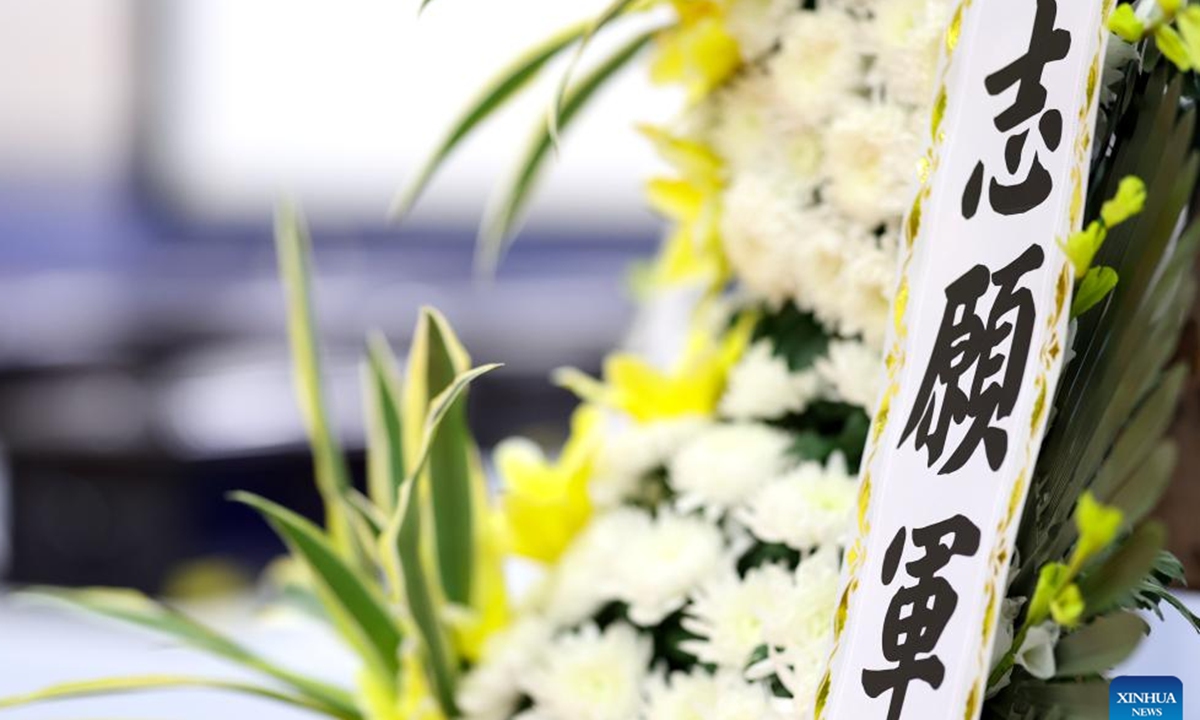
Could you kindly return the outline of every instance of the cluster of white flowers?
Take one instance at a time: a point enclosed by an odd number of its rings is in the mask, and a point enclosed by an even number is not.
[[[948,0],[824,0],[815,9],[792,12],[779,21],[773,2],[751,0],[759,17],[772,18],[779,33],[773,45],[779,50],[755,56],[757,60],[723,91],[713,95],[693,123],[730,167],[730,181],[725,192],[721,232],[724,249],[742,286],[771,305],[790,300],[820,318],[830,329],[846,337],[859,337],[877,350],[882,344],[895,268],[896,236],[916,174],[931,105],[939,39],[950,9]]]
[[[735,277],[750,303],[821,325],[813,346],[793,357],[779,337],[760,337],[730,367],[714,413],[634,419],[612,410],[588,481],[593,517],[526,599],[523,619],[487,646],[482,662],[464,678],[459,705],[470,720],[779,720],[811,714],[829,646],[843,551],[851,539],[858,488],[856,475],[841,451],[808,456],[788,427],[817,405],[872,409],[877,399],[899,229],[921,144],[916,128],[927,123],[939,29],[945,21],[946,0],[821,0],[807,9],[792,0],[727,0],[724,21],[747,63],[733,78],[688,111],[685,133],[712,148],[726,165],[718,234]],[[645,325],[662,351],[662,322]]]

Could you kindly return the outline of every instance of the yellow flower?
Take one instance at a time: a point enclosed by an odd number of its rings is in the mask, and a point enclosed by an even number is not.
[[[1131,4],[1122,4],[1115,8],[1108,21],[1108,26],[1110,30],[1123,39],[1131,43],[1140,41],[1145,33],[1145,25],[1137,16]]]
[[[714,338],[707,331],[694,329],[682,358],[666,373],[654,367],[641,358],[627,353],[614,354],[605,361],[603,383],[574,370],[559,371],[558,381],[588,401],[625,412],[639,423],[691,415],[712,416],[724,390],[729,369],[743,356],[751,335],[755,318],[745,315],[723,338]]]
[[[367,716],[372,720],[436,720],[445,720],[445,716],[432,693],[424,673],[420,659],[415,652],[406,651],[401,661],[401,685],[399,702],[395,712],[378,716]]]
[[[455,618],[453,612],[462,608],[448,608],[447,613],[452,623],[453,638],[458,651],[466,660],[475,661],[481,657],[483,646],[494,633],[508,626],[511,616],[504,570],[505,553],[507,548],[505,523],[501,513],[487,502],[485,489],[476,500],[474,505],[477,519],[475,533],[475,565],[472,582],[473,589],[472,607]]]
[[[506,487],[501,501],[507,535],[513,551],[518,555],[548,563],[556,561],[590,517],[592,508],[588,493],[588,484],[600,438],[601,410],[585,404],[577,409],[572,419],[571,435],[556,461],[549,461],[533,443],[523,439],[505,441],[496,449],[495,462]]]
[[[1111,229],[1131,217],[1140,213],[1144,207],[1147,191],[1144,182],[1136,176],[1126,176],[1120,181],[1116,195],[1102,205],[1101,216],[1106,226]]]
[[[1069,583],[1050,604],[1051,615],[1056,623],[1064,627],[1073,628],[1078,624],[1086,608],[1085,603],[1078,585],[1074,583]]]
[[[723,283],[728,277],[728,267],[721,246],[718,230],[721,193],[724,187],[724,165],[712,150],[700,143],[673,136],[660,128],[642,125],[641,132],[651,140],[660,155],[678,171],[679,178],[655,178],[648,183],[647,194],[650,205],[661,214],[675,222],[675,228],[665,244],[657,260],[654,275],[659,284],[671,284],[702,280],[715,287]]]
[[[1073,266],[1076,278],[1084,277],[1091,265],[1093,259],[1106,238],[1107,230],[1103,224],[1097,221],[1093,221],[1084,229],[1071,235],[1068,240],[1064,249]]]
[[[1076,572],[1081,569],[1084,563],[1108,547],[1117,536],[1124,524],[1124,515],[1119,508],[1104,505],[1095,499],[1094,495],[1089,490],[1080,497],[1075,512],[1075,522],[1079,535],[1071,560],[1071,569]]]
[[[712,0],[671,0],[680,19],[678,24],[660,34],[657,40],[657,51],[651,65],[651,78],[658,83],[682,83],[686,89],[690,100],[694,102],[701,99],[728,78],[742,64],[738,44],[725,28],[722,7]]]

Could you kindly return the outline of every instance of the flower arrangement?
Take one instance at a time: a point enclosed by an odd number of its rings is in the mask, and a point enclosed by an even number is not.
[[[559,136],[614,73],[649,49],[652,78],[684,87],[689,102],[677,124],[640,129],[673,170],[648,182],[647,199],[670,223],[661,252],[638,276],[648,313],[662,297],[687,304],[687,322],[647,347],[614,352],[597,379],[568,368],[555,378],[581,398],[565,448],[553,458],[527,439],[507,440],[494,451],[503,490],[489,503],[466,423],[462,393],[488,366],[473,369],[448,324],[432,310],[422,314],[402,383],[384,341],[371,340],[366,371],[371,426],[367,493],[354,491],[324,413],[308,291],[306,241],[293,214],[281,214],[279,244],[300,393],[327,515],[324,529],[260,498],[238,497],[262,512],[285,540],[311,594],[362,659],[361,683],[353,693],[280,669],[164,605],[127,593],[92,591],[54,594],[91,610],[160,630],[271,678],[273,686],[215,683],[228,689],[257,692],[334,717],[499,720],[728,720],[811,717],[818,706],[843,562],[860,502],[857,472],[880,388],[883,345],[910,188],[931,113],[938,52],[958,5],[950,0],[617,0],[595,20],[567,30],[524,55],[471,105],[397,203],[402,214],[461,140],[560,56],[575,53],[549,110],[485,221],[480,244],[484,266],[498,262]],[[1171,604],[1200,626],[1167,589],[1183,576],[1149,513],[1170,477],[1176,453],[1164,435],[1186,372],[1171,356],[1196,284],[1190,275],[1200,226],[1177,232],[1198,179],[1192,67],[1200,67],[1200,6],[1163,1],[1116,8],[1087,197],[1079,198],[1086,224],[1063,244],[1076,273],[1072,350],[1031,487],[999,626],[985,718],[1104,717],[1107,672],[1135,648],[1147,627],[1133,611]],[[52,688],[9,703],[211,680],[135,678]],[[632,22],[635,35],[576,78],[593,36]],[[509,601],[500,562],[509,553],[540,567],[539,580]]]

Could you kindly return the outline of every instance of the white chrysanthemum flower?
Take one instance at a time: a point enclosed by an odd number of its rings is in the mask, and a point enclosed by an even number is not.
[[[623,623],[614,623],[601,632],[593,625],[586,625],[578,631],[558,638],[550,644],[540,662],[530,669],[521,680],[521,687],[530,697],[538,715],[561,720],[630,720],[636,717],[639,705],[641,685],[651,658],[652,650],[650,639],[642,636],[633,628]]]
[[[863,30],[855,20],[841,10],[825,8],[813,11],[804,11],[792,14],[783,27],[781,52],[770,60],[769,68],[779,101],[794,120],[805,125],[814,126],[828,119],[861,84],[864,62],[859,44]]]
[[[684,642],[681,647],[703,662],[741,671],[747,664],[755,650],[765,643],[764,617],[772,614],[770,606],[788,602],[792,595],[793,576],[784,566],[768,565],[750,570],[743,578],[739,578],[730,560],[722,573],[703,585],[697,592],[683,620],[683,627],[698,637]]]
[[[777,356],[768,341],[759,341],[749,348],[737,365],[733,367],[728,375],[725,392],[720,401],[719,410],[723,416],[736,420],[777,419],[789,413],[801,413],[821,391],[821,381],[816,370],[792,372],[785,359]]]
[[[853,340],[833,340],[829,344],[826,354],[815,361],[815,371],[836,400],[861,407],[871,412],[877,399],[883,373],[879,351],[861,342]]]
[[[702,509],[710,519],[714,519],[743,500],[747,495],[788,468],[792,462],[787,454],[791,439],[787,433],[763,424],[749,423],[734,423],[714,426],[702,432],[681,448],[668,464],[668,482],[678,495],[676,505],[683,513]]]
[[[826,190],[831,203],[847,215],[867,227],[900,218],[910,198],[909,190],[915,179],[921,147],[918,135],[911,130],[912,123],[907,112],[893,104],[858,104],[849,107],[833,120],[825,136],[824,171],[829,180]]]
[[[767,175],[745,172],[736,175],[725,193],[721,223],[721,237],[724,250],[737,276],[747,291],[776,305],[790,298],[795,291],[797,265],[795,255],[798,240],[806,231],[806,218],[796,202],[791,202],[781,192],[780,186]]]
[[[912,106],[926,106],[931,102],[935,83],[940,47],[949,19],[950,6],[947,0],[892,0],[879,4],[873,24],[874,48],[878,51],[879,60],[874,66],[880,74],[889,99]]]
[[[551,621],[561,626],[574,625],[592,615],[606,603],[616,599],[616,591],[611,582],[615,570],[627,562],[626,545],[630,538],[645,531],[647,523],[643,512],[623,508],[596,516],[572,543],[546,580],[541,604],[544,615]]]
[[[801,562],[794,575],[794,590],[784,612],[771,615],[764,627],[768,640],[768,658],[748,669],[747,675],[752,678],[764,678],[774,674],[792,695],[792,717],[810,717],[813,712],[817,690],[832,641],[832,619],[835,612],[839,588],[839,561],[837,552],[832,548],[825,548]]]
[[[589,481],[589,493],[595,505],[602,508],[613,507],[634,495],[647,474],[664,466],[672,455],[710,424],[709,420],[695,415],[640,424],[628,423],[607,432],[596,459],[592,476]]]
[[[853,254],[846,251],[852,234],[846,223],[840,223],[828,212],[813,212],[805,215],[805,223],[794,252],[795,299],[799,307],[815,314],[825,325],[836,329],[844,312],[843,297],[846,291],[842,284],[847,265]]]
[[[764,615],[763,629],[767,643],[773,647],[802,646],[822,652],[826,650],[839,591],[840,571],[839,550],[830,544],[803,559],[792,575],[791,591],[786,599],[769,605],[771,612]]]
[[[534,614],[523,618],[489,638],[486,642],[481,660],[461,681],[457,695],[458,706],[467,720],[506,720],[516,710],[522,695],[519,684],[522,677],[534,664],[551,639],[553,630],[551,625]]]
[[[735,173],[756,167],[777,150],[773,141],[777,139],[774,130],[776,122],[770,77],[758,71],[750,70],[745,74],[736,78],[715,93],[710,101],[712,122],[707,138],[715,151]]]
[[[817,462],[805,462],[793,471],[766,484],[752,495],[743,507],[735,513],[735,518],[763,542],[784,544],[792,548],[803,551],[820,546],[844,544],[850,530],[857,494],[857,479],[848,473],[845,460],[840,453],[835,453],[824,467]]]
[[[770,50],[778,41],[781,24],[796,5],[790,0],[733,0],[726,4],[726,12],[724,18],[724,27],[737,42],[744,59],[751,60]]]
[[[593,577],[593,582],[609,586],[609,592],[628,605],[628,616],[631,621],[643,627],[653,626],[684,606],[691,591],[713,572],[723,554],[724,539],[717,526],[700,518],[682,516],[667,510],[661,510],[655,518],[642,511],[628,510],[641,518],[637,523],[631,524],[621,545],[621,558],[606,576]]]
[[[845,315],[842,319],[841,330],[845,335],[860,335],[868,345],[877,349],[882,348],[891,316],[891,301],[896,270],[896,256],[890,250],[866,244],[847,264],[843,278],[846,293],[843,297]]]
[[[720,671],[715,675],[696,669],[691,674],[674,673],[668,677],[653,675],[647,683],[645,693],[646,700],[640,720],[776,720],[780,717],[771,706],[771,697],[765,686],[746,682],[737,672]]]

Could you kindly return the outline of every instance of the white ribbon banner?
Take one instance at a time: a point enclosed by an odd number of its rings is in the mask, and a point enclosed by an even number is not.
[[[848,549],[832,657],[817,694],[817,720],[973,720],[980,716],[1015,537],[1064,358],[1074,273],[1059,244],[1080,227],[1111,0],[961,0],[946,35],[929,151],[924,161],[921,187],[908,220],[887,361],[888,383],[876,414],[863,466],[857,541]]]

